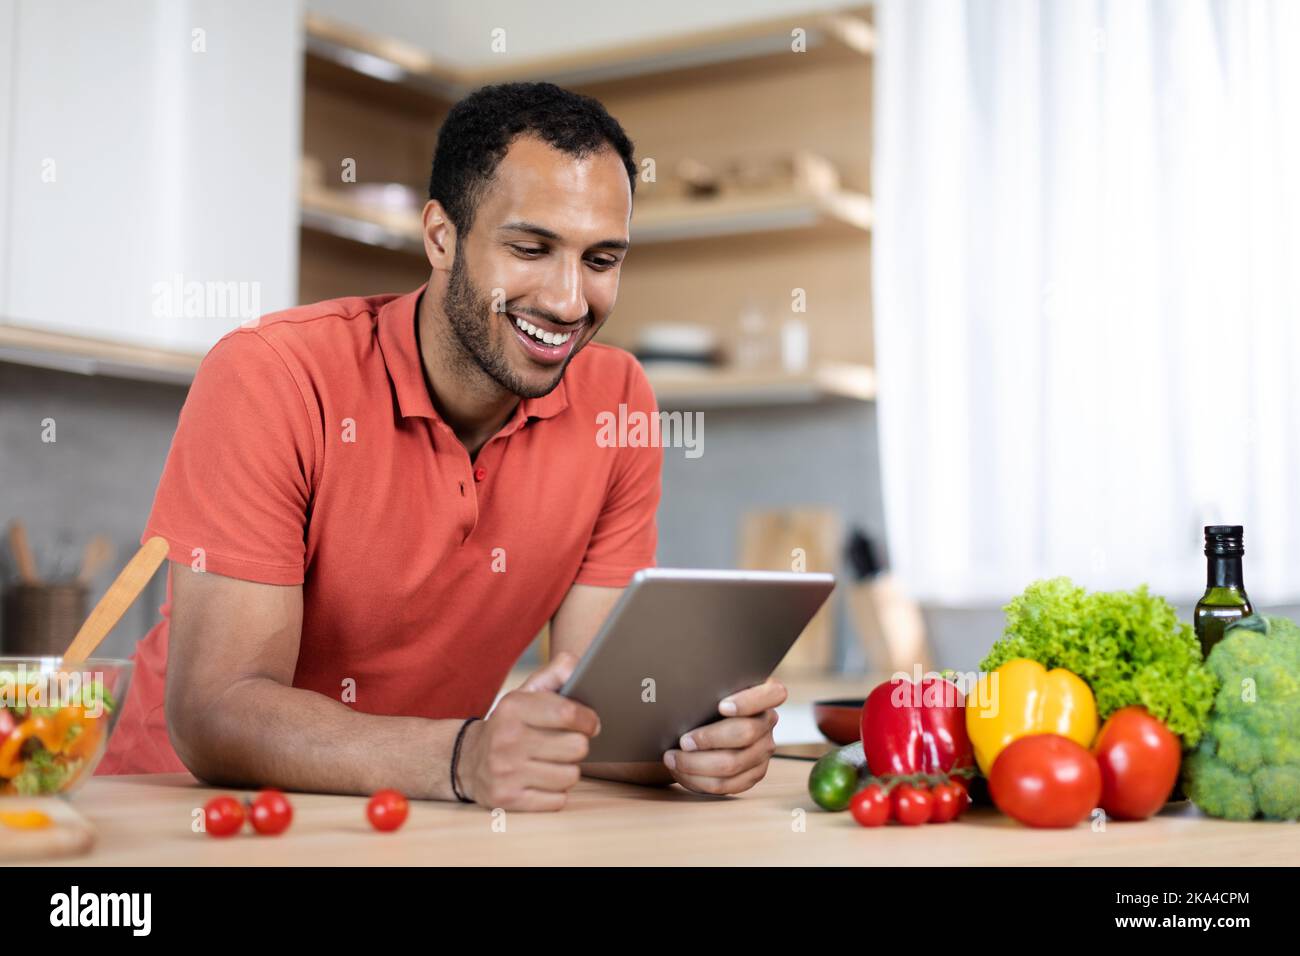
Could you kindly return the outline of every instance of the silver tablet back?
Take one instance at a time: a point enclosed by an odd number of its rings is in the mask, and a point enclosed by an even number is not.
[[[588,762],[661,761],[664,751],[675,748],[682,733],[718,719],[717,702],[733,692],[761,683],[771,674],[834,588],[834,576],[821,573],[657,569],[638,571],[560,693],[594,708],[601,720],[601,733],[592,740]]]

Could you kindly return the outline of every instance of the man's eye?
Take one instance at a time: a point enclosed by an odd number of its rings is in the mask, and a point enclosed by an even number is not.
[[[600,259],[592,259],[588,260],[590,264],[602,270],[611,268],[618,265],[619,260],[611,258],[602,258]]]
[[[526,257],[531,257],[542,254],[545,250],[542,248],[524,246],[512,244],[511,247],[516,253]]]

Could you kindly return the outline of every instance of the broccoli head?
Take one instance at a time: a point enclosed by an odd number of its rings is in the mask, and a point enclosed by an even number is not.
[[[1300,820],[1300,626],[1285,618],[1267,618],[1255,615],[1230,626],[1206,659],[1208,666],[1220,683],[1206,731],[1198,748],[1184,762],[1184,789],[1191,800],[1208,815],[1234,820],[1249,820],[1258,816],[1279,820]]]

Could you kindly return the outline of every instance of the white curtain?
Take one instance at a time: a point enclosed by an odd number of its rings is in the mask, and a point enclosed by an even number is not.
[[[881,445],[888,538],[893,566],[916,595],[938,603],[1003,602],[1037,576],[1066,574],[1093,588],[1128,588],[1144,582],[1173,599],[1194,599],[1204,587],[1201,525],[1242,522],[1246,530],[1246,585],[1257,605],[1300,597],[1300,3],[1289,0],[1052,0],[881,0],[877,7],[874,281]]]

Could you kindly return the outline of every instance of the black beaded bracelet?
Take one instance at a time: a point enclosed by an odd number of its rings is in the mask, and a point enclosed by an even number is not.
[[[466,797],[460,792],[457,781],[457,773],[459,757],[465,733],[471,723],[482,718],[472,717],[465,720],[458,733],[454,746],[450,767],[451,787],[456,798],[463,803],[473,803],[474,801]]]

